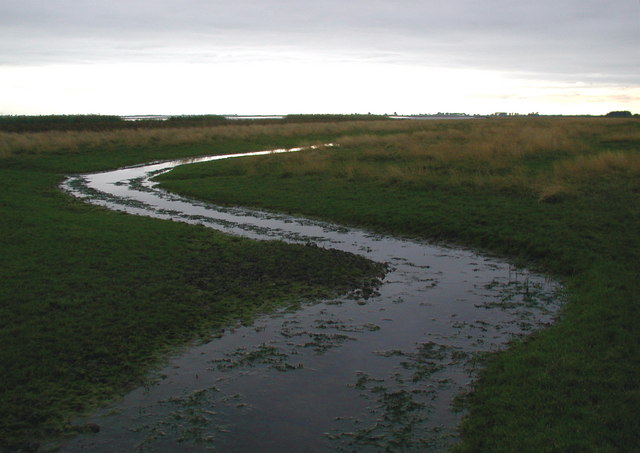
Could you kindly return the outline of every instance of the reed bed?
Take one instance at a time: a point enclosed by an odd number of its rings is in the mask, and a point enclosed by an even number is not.
[[[198,144],[216,143],[222,140],[250,140],[262,137],[321,137],[351,133],[363,130],[378,134],[393,131],[419,130],[425,122],[393,121],[365,121],[265,124],[238,124],[196,127],[181,127],[157,129],[146,128],[104,131],[54,131],[21,133],[0,131],[0,158],[27,154],[63,153],[89,149],[111,150],[125,147],[134,148],[150,146],[164,146]]]
[[[640,121],[587,118],[569,118],[565,119],[530,119],[480,120],[469,122],[402,122],[403,131],[380,128],[356,135],[344,135],[336,139],[341,146],[333,151],[322,150],[302,155],[278,156],[257,160],[247,160],[233,165],[238,174],[296,176],[320,175],[349,180],[362,180],[384,184],[401,184],[424,188],[437,184],[453,185],[521,192],[536,196],[542,201],[554,201],[562,197],[571,196],[578,190],[588,189],[588,182],[594,178],[627,178],[631,190],[637,190],[640,171],[640,156],[637,145],[640,141]]]
[[[329,137],[337,137],[340,148],[333,150],[245,161],[236,165],[236,171],[250,175],[280,174],[284,176],[309,175],[325,175],[352,180],[368,180],[386,184],[407,184],[420,187],[441,183],[530,193],[545,201],[554,201],[586,188],[585,183],[591,178],[623,177],[631,181],[638,176],[639,159],[636,145],[640,140],[640,121],[632,119],[590,118],[542,118],[487,119],[468,121],[367,121],[227,125],[154,129],[147,128],[105,131],[55,131],[22,133],[0,132],[0,158],[28,155],[77,153],[87,149],[108,150],[199,144],[215,144],[227,140],[254,140],[262,138],[300,138],[302,144],[318,143]],[[629,182],[629,187],[634,191],[638,183]]]

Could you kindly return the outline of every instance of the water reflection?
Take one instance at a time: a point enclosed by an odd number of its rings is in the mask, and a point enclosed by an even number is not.
[[[163,162],[94,174],[68,177],[62,189],[88,202],[130,213],[203,225],[231,234],[257,239],[273,239],[332,248],[355,253],[389,265],[389,270],[376,294],[366,299],[351,295],[260,318],[251,326],[234,328],[214,335],[208,343],[193,346],[172,357],[166,368],[156,373],[145,387],[131,392],[120,403],[78,423],[95,423],[101,427],[100,433],[80,436],[62,447],[65,452],[86,451],[235,451],[439,451],[455,441],[455,429],[462,415],[451,410],[452,398],[466,390],[474,376],[475,356],[503,347],[514,336],[527,334],[551,322],[559,304],[558,284],[492,258],[467,251],[373,234],[365,231],[244,208],[222,208],[160,191],[150,178],[175,166],[224,158],[303,150],[291,149]]]

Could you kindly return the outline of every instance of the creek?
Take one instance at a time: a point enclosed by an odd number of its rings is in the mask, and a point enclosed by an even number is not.
[[[304,151],[296,148],[160,162],[99,173],[69,176],[62,185],[63,190],[90,203],[133,214],[203,225],[230,234],[260,240],[278,240],[351,252],[388,265],[388,271],[374,295],[354,293],[262,316],[249,326],[236,326],[212,334],[211,338],[174,353],[164,368],[151,374],[147,384],[77,424],[100,428],[99,432],[80,435],[59,447],[64,452],[160,451],[165,452],[202,451],[246,452],[319,451],[443,451],[456,442],[456,429],[464,413],[452,409],[453,398],[468,391],[477,373],[478,360],[483,354],[505,348],[509,341],[551,324],[562,301],[560,284],[513,265],[472,251],[371,233],[360,229],[240,207],[222,207],[172,194],[157,188],[152,178],[177,166],[222,158],[257,156],[270,153]]]

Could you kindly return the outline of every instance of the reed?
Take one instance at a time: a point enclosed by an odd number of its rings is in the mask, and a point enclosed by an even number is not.
[[[251,140],[262,137],[301,137],[303,142],[319,137],[352,133],[362,130],[378,133],[386,133],[391,131],[419,130],[423,125],[418,122],[394,121],[354,121],[310,123],[258,124],[231,124],[215,126],[191,127],[176,127],[157,129],[146,128],[102,131],[62,131],[28,132],[21,133],[0,131],[0,157],[9,157],[17,155],[76,152],[81,149],[97,149],[107,151],[125,147],[165,146],[218,143],[222,140]]]
[[[562,180],[571,181],[582,183],[598,178],[615,177],[636,177],[640,176],[640,155],[636,152],[607,151],[593,155],[579,155],[572,159],[568,160],[564,160],[555,164],[553,171],[555,177]]]
[[[619,131],[619,124],[608,119],[588,119],[545,121],[533,120],[507,121],[485,120],[462,125],[425,122],[416,126],[411,130],[345,135],[336,139],[341,146],[333,150],[321,150],[300,155],[280,156],[271,159],[247,160],[234,164],[235,171],[240,174],[301,176],[322,175],[343,179],[384,184],[398,184],[424,188],[435,183],[507,191],[525,192],[537,196],[540,201],[553,201],[559,196],[568,196],[585,188],[585,183],[594,177],[605,178],[611,177],[632,179],[637,176],[640,157],[634,149],[619,150],[622,144],[640,140],[640,131]],[[637,129],[640,122],[628,123]]]

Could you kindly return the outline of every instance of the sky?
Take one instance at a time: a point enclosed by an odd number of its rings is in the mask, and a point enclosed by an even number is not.
[[[488,113],[505,112],[552,114],[603,114],[617,109],[640,113],[640,0],[144,0],[0,0],[0,114],[237,114],[344,113],[411,114],[445,112]]]

